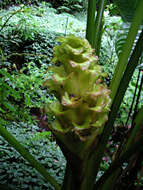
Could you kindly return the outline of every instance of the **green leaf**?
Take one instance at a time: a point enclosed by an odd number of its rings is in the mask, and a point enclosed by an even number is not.
[[[123,48],[124,43],[125,44],[127,36],[127,30],[124,30],[124,33],[122,33],[118,34],[115,42],[115,48],[117,56],[119,57],[122,52]]]
[[[20,97],[19,93],[10,86],[9,85],[5,83],[4,85],[6,89],[7,88],[8,89],[10,93],[8,94],[14,97],[15,98],[19,99]]]
[[[62,133],[67,132],[67,129],[64,130],[58,120],[56,120],[51,123],[52,129],[57,130],[55,131],[64,132]]]
[[[5,76],[13,81],[14,80],[10,74],[9,74],[7,70],[3,69],[1,69],[0,71],[0,75],[1,73],[4,77]]]
[[[12,105],[11,104],[11,103],[5,101],[1,103],[8,109],[13,112],[16,112],[16,108]]]
[[[0,106],[0,112],[5,113],[5,112]]]
[[[0,124],[2,125],[6,125],[7,123],[5,120],[0,117]]]
[[[124,21],[126,21],[130,22],[132,19],[135,13],[136,7],[137,9],[137,4],[138,4],[140,0],[114,0],[114,1],[117,5],[119,9],[121,15]]]

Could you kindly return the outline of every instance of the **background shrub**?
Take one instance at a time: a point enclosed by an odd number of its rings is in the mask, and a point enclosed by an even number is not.
[[[34,125],[25,124],[21,122],[17,123],[14,122],[7,126],[8,131],[16,137],[18,141],[22,143],[29,152],[41,163],[42,163],[47,170],[55,179],[59,184],[61,184],[64,176],[64,172],[66,163],[65,159],[60,149],[52,139],[50,132],[37,132],[38,128]],[[55,190],[52,186],[44,180],[38,172],[29,165],[29,163],[22,158],[1,136],[0,139],[0,184],[6,184],[13,189],[20,190],[18,189],[31,190]]]
[[[49,3],[55,8],[56,8],[60,7],[59,11],[64,11],[68,12],[77,11],[84,9],[88,8],[87,7],[87,0],[57,0],[59,1],[55,0],[27,0],[28,1],[20,0],[3,0],[3,1],[1,0],[0,3],[0,7],[2,8],[6,7],[5,8],[10,6],[22,4],[29,5],[33,4],[35,5],[39,5],[39,3],[44,2]]]

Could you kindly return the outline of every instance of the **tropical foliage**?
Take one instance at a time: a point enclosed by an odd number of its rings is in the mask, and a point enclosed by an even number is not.
[[[126,131],[120,140],[115,142],[117,146],[113,145],[115,137],[114,132],[119,129],[115,124],[118,113],[123,104],[125,93],[130,84],[135,70],[142,60],[141,58],[143,50],[143,35],[142,26],[143,16],[142,12],[143,0],[132,1],[124,0],[116,0],[112,7],[107,6],[104,0],[97,1],[93,0],[88,0],[88,9],[86,35],[86,39],[72,35],[62,37],[67,34],[68,19],[65,29],[65,33],[58,39],[58,43],[54,48],[53,58],[48,68],[45,58],[42,60],[44,64],[42,64],[41,59],[36,60],[32,59],[33,51],[28,58],[30,61],[27,66],[24,62],[27,58],[25,56],[27,52],[22,52],[23,62],[17,65],[17,61],[21,52],[16,53],[23,45],[24,40],[26,45],[31,45],[35,41],[35,37],[38,36],[34,25],[31,30],[23,24],[27,20],[23,17],[23,13],[31,11],[31,8],[24,8],[22,4],[21,8],[6,15],[6,20],[1,16],[1,41],[8,41],[7,35],[13,36],[10,41],[14,46],[14,54],[9,55],[9,51],[12,46],[8,46],[4,52],[4,47],[1,47],[1,70],[0,91],[1,95],[0,100],[0,119],[1,123],[0,132],[1,136],[19,152],[45,179],[51,183],[55,189],[71,190],[75,189],[84,190],[101,190],[114,189],[118,190],[126,188],[127,189],[139,187],[142,179],[142,147],[143,139],[142,135],[143,117],[143,106],[140,102],[138,110],[136,105],[135,111],[129,126],[125,126]],[[33,122],[31,115],[37,110],[36,116],[41,126],[52,132],[65,157],[67,162],[62,187],[58,186],[61,181],[57,181],[46,170],[41,163],[36,160],[25,148],[5,127],[9,122],[21,120]],[[110,9],[114,8],[118,9],[120,14],[125,22],[130,22],[127,32],[123,32],[120,39],[116,40],[116,36],[110,34],[108,28],[105,24],[105,8]],[[118,60],[115,70],[111,68],[109,77],[97,62],[99,56],[99,64],[104,65],[104,59],[100,56],[105,54],[103,45],[106,34],[116,41],[116,45],[110,58],[106,56],[105,60]],[[5,29],[10,19],[17,14],[21,14],[21,18],[16,29],[12,27],[8,33]],[[36,43],[36,47],[31,49],[38,51],[39,43]],[[40,17],[44,14],[43,9],[39,9]],[[130,183],[124,183],[124,179],[131,179]],[[44,45],[42,53],[47,56]],[[142,79],[139,88],[139,93],[141,92],[142,84]],[[42,140],[50,137],[42,135]],[[112,58],[116,51],[118,57]],[[110,156],[109,162],[103,162],[103,160],[107,160]],[[121,23],[117,27],[121,30]],[[17,40],[19,33],[21,40]],[[11,64],[11,60],[16,62]],[[112,62],[112,67],[116,66]],[[114,147],[111,151],[111,145]],[[114,28],[114,23],[111,28]],[[105,70],[108,70],[106,65]]]

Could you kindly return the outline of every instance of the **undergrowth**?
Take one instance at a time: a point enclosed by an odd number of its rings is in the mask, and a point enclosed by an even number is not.
[[[61,184],[64,176],[64,172],[66,163],[65,159],[60,149],[52,139],[50,132],[37,132],[38,128],[36,125],[29,125],[21,122],[17,123],[13,122],[11,125],[7,126],[9,132],[13,134],[17,139],[18,141],[22,143],[27,150],[41,163],[42,163],[47,170],[56,180],[60,184]],[[46,182],[43,178],[36,170],[31,167],[29,163],[22,158],[20,154],[19,154],[0,136],[0,184],[7,184],[11,188],[17,190],[21,189],[28,190],[55,190],[48,182]]]
[[[67,4],[62,5],[57,9],[52,8],[49,3],[42,3],[37,6],[30,6],[30,0],[28,6],[23,5],[10,7],[4,10],[0,10],[0,94],[0,122],[7,127],[7,128],[19,141],[23,143],[26,148],[43,164],[59,183],[61,183],[63,178],[65,165],[65,160],[59,148],[54,141],[54,140],[49,131],[45,131],[41,127],[52,119],[51,117],[45,119],[41,109],[43,105],[54,100],[54,96],[47,91],[43,86],[42,82],[45,77],[51,74],[46,72],[51,63],[51,59],[53,54],[53,48],[56,44],[55,39],[59,36],[67,35],[71,33],[83,37],[85,36],[86,24],[86,15],[84,11],[78,12],[71,15],[69,10],[65,11]],[[0,136],[0,183],[8,183],[9,186],[15,189],[30,189],[34,190],[51,189],[53,188],[47,183],[43,179],[29,164],[24,161],[18,153],[5,142]],[[105,14],[105,23],[103,39],[101,49],[101,53],[99,58],[99,62],[108,74],[108,78],[105,82],[109,85],[118,59],[114,47],[118,31],[121,28],[122,22],[119,17],[110,17],[108,13]],[[125,120],[129,111],[135,87],[137,76],[137,71],[136,71],[131,82],[119,112],[118,119],[116,125],[120,126],[125,124]],[[101,165],[101,173],[108,168],[111,158],[106,158]],[[118,128],[119,132],[115,133],[115,135],[120,134],[120,128]],[[73,5],[73,1],[64,1],[69,2]],[[22,1],[17,2],[16,4],[23,3]],[[36,120],[34,120],[33,115],[35,116]],[[81,2],[77,5],[81,6]],[[37,125],[37,119],[38,123],[39,127]],[[111,148],[115,149],[115,146]]]

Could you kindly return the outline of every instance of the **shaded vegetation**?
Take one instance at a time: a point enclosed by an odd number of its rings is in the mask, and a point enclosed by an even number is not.
[[[13,122],[10,126],[7,126],[9,132],[11,132],[24,146],[39,162],[41,162],[54,178],[61,184],[64,176],[64,171],[66,162],[62,153],[59,148],[53,140],[50,132],[36,132],[40,129],[35,125],[26,124],[22,123],[17,123]],[[33,190],[39,189],[44,190],[48,189],[50,190],[54,189],[50,184],[46,182],[36,170],[32,168],[28,162],[27,162],[1,137],[0,140],[0,184],[6,184],[13,189],[35,189]]]
[[[57,100],[53,92],[51,93],[47,88],[43,86],[43,80],[46,78],[50,79],[52,75],[52,71],[46,72],[54,63],[50,60],[53,56],[53,48],[60,43],[55,40],[60,36],[66,36],[71,33],[77,36],[84,37],[86,32],[87,2],[79,0],[49,1],[29,1],[18,0],[12,1],[6,0],[0,2],[0,7],[5,9],[0,9],[0,103],[0,124],[4,126],[10,133],[14,135],[19,142],[39,161],[56,180],[58,184],[62,184],[64,178],[64,174],[66,166],[66,161],[59,147],[56,143],[55,138],[47,127],[55,120],[55,116],[49,112],[45,115],[44,104],[51,104]],[[143,93],[141,89],[142,79],[140,76],[138,79],[139,67],[137,67],[128,86],[127,90],[117,115],[115,123],[108,140],[107,147],[102,158],[97,177],[97,181],[102,175],[105,183],[106,171],[110,168],[111,162],[124,152],[119,152],[119,146],[124,149],[127,142],[130,145],[127,138],[132,132],[131,127],[138,125],[135,119],[139,109],[141,108],[143,99]],[[108,1],[107,5],[104,12],[103,21],[101,25],[103,33],[102,39],[98,39],[99,45],[99,63],[108,74],[106,78],[102,78],[107,85],[110,86],[114,71],[123,49],[129,28],[129,24],[124,23],[119,15],[120,13],[124,15],[124,10],[120,12],[117,6],[119,1],[117,0],[117,4],[112,4]],[[54,189],[50,183],[46,182],[36,170],[31,167],[29,163],[22,158],[1,136],[0,138],[0,184],[5,184],[14,189]],[[140,152],[132,159],[121,164],[123,169],[127,167],[127,172],[120,176],[119,186],[123,189],[127,187],[134,188],[138,185],[141,187],[143,182],[142,175],[142,152]],[[130,117],[129,114],[135,90],[141,96],[135,95],[135,100]],[[135,41],[131,51],[133,51],[140,34],[142,30],[139,30]],[[141,129],[135,137],[135,142],[139,140]],[[82,138],[83,136],[77,130],[75,134]],[[102,177],[97,184],[102,187]],[[97,4],[96,11],[101,7]],[[140,59],[139,64],[142,64],[142,59]],[[61,66],[59,61],[56,66]],[[138,97],[139,99],[138,104],[136,104]],[[141,121],[139,114],[138,121]],[[125,15],[124,19],[129,19]],[[130,182],[125,185],[125,181]],[[85,131],[85,136],[87,135],[87,131]],[[124,9],[124,5],[120,8]],[[133,183],[130,183],[131,178]]]

